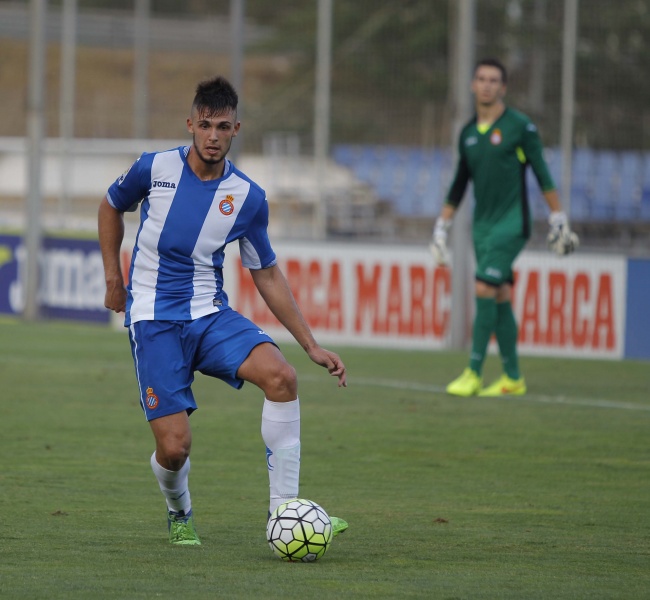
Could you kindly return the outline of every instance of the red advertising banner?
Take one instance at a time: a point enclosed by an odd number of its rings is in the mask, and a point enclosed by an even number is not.
[[[625,303],[627,284],[626,258],[609,256],[579,255],[559,259],[540,253],[523,253],[517,264],[517,279],[514,302],[519,328],[519,342],[523,353],[536,354],[622,358],[624,349],[625,315]]]
[[[320,341],[327,343],[395,348],[420,348],[441,349],[445,347],[451,320],[451,272],[447,269],[436,267],[426,249],[362,245],[300,244],[275,244],[280,265],[307,320]],[[518,259],[514,305],[520,329],[521,353],[608,358],[622,358],[624,346],[626,259],[621,257],[590,255],[559,258],[545,252],[528,252]],[[288,335],[270,313],[259,296],[247,271],[243,269],[236,252],[229,255],[224,272],[230,303],[278,339],[288,339]]]

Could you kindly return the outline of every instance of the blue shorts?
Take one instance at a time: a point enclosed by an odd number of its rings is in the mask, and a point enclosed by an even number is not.
[[[164,416],[184,411],[191,414],[197,407],[191,388],[195,371],[221,379],[237,389],[241,388],[244,381],[237,377],[237,371],[255,346],[266,342],[275,344],[271,337],[249,320],[234,310],[227,308],[215,313],[190,321],[139,321],[129,326],[129,335],[140,394],[140,402],[148,421]]]

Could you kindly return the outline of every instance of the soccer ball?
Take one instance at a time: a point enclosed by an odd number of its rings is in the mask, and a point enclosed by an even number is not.
[[[270,516],[267,526],[267,540],[273,553],[284,561],[293,562],[312,562],[322,557],[327,550],[333,537],[331,521],[325,510],[315,502],[304,499],[294,499],[280,505]]]

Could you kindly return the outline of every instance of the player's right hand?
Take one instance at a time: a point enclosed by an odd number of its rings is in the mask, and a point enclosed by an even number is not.
[[[124,312],[126,308],[127,293],[120,275],[111,279],[107,279],[106,286],[105,300],[104,304],[106,308],[117,313]]]
[[[432,238],[429,246],[432,254],[437,265],[441,266],[445,266],[449,264],[449,252],[447,246],[447,239],[448,231],[451,225],[451,221],[443,219],[440,216],[436,221],[433,232]]]

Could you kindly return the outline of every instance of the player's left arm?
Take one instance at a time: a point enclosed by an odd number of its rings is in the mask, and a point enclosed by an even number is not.
[[[548,204],[547,192],[556,191],[555,183],[551,175],[543,153],[543,145],[538,130],[534,123],[528,121],[525,126],[522,136],[521,150],[524,156],[519,158],[530,164],[534,174]],[[559,203],[559,199],[556,192],[556,202],[553,207],[549,204],[551,210],[558,209]]]
[[[551,213],[558,212],[562,212],[562,207],[555,183],[551,175],[547,164],[543,154],[543,147],[541,139],[536,127],[533,122],[528,122],[524,130],[522,143],[523,159],[528,162],[531,166],[547,204]]]
[[[550,212],[557,212],[562,211],[562,206],[559,197],[559,195],[556,189],[551,189],[542,192],[546,202],[549,208]]]
[[[267,268],[257,269],[250,269],[253,280],[260,294],[271,311],[274,315],[304,349],[312,361],[326,368],[331,375],[337,377],[339,387],[346,387],[346,368],[340,357],[335,353],[321,347],[316,341],[306,321],[299,308],[288,283],[283,273],[276,264]]]
[[[528,122],[523,135],[522,148],[525,159],[531,166],[539,184],[550,211],[548,221],[550,229],[547,238],[548,245],[551,250],[560,255],[570,254],[579,246],[578,236],[570,229],[568,215],[564,212],[558,192],[543,155],[543,146],[537,128],[532,122]]]

